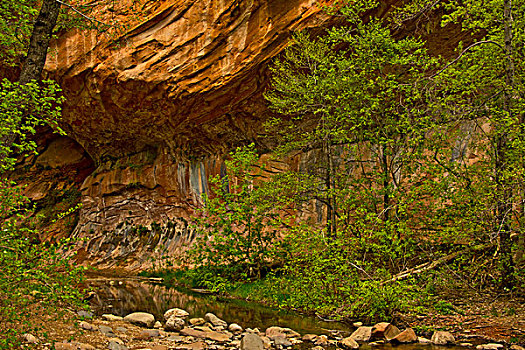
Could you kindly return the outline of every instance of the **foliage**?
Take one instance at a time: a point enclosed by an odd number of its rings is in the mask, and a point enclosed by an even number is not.
[[[17,333],[25,328],[39,326],[31,323],[30,313],[36,311],[41,306],[55,308],[65,304],[79,304],[82,299],[80,294],[75,287],[82,279],[81,269],[74,268],[69,264],[69,260],[63,258],[59,250],[64,244],[42,243],[37,230],[31,227],[29,219],[33,209],[29,200],[24,196],[21,188],[7,178],[16,161],[15,155],[20,156],[35,152],[36,145],[28,136],[35,133],[36,127],[45,123],[56,126],[57,119],[60,113],[60,104],[63,99],[59,94],[60,90],[54,82],[46,81],[41,84],[34,82],[25,85],[21,85],[4,80],[1,86],[0,123],[0,138],[2,142],[0,149],[1,168],[0,191],[0,264],[2,268],[0,272],[0,316],[1,328],[5,333],[0,342],[0,349],[12,349],[18,342]]]
[[[278,204],[265,194],[264,185],[257,181],[257,176],[261,175],[262,169],[257,173],[252,173],[258,157],[253,145],[241,148],[237,148],[235,152],[230,153],[230,159],[225,161],[228,173],[223,177],[218,176],[210,180],[211,188],[211,193],[203,198],[205,205],[199,216],[194,218],[194,227],[197,237],[196,241],[190,252],[190,262],[199,268],[192,272],[196,274],[193,278],[200,281],[205,286],[212,289],[221,289],[229,281],[241,280],[262,276],[270,263],[278,259],[281,253],[276,248],[280,230],[286,226],[287,219],[281,216],[278,210]]]
[[[33,27],[33,21],[38,13],[37,1],[33,0],[23,0],[19,1],[2,1],[0,5],[0,61],[2,65],[11,66],[21,63],[18,60],[21,55],[25,53]]]

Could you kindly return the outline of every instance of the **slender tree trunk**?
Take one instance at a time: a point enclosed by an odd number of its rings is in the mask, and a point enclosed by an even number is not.
[[[500,272],[502,276],[501,283],[501,288],[511,288],[514,284],[514,266],[511,249],[512,245],[510,226],[508,223],[508,218],[512,209],[511,198],[512,194],[508,184],[507,175],[509,168],[507,153],[509,149],[508,134],[505,130],[505,125],[499,125],[497,130],[496,151],[496,182],[498,193],[496,223],[499,235],[500,249]],[[512,5],[511,0],[504,0],[504,29],[505,53],[506,57],[505,62],[505,80],[507,87],[505,91],[505,108],[507,113],[506,118],[512,118],[512,98],[511,94],[514,86],[514,64],[512,54]]]
[[[32,80],[40,80],[47,56],[47,53],[53,30],[56,25],[60,8],[60,3],[55,0],[44,0],[38,16],[35,22],[28,50],[26,59],[23,65],[19,79],[19,84],[26,84]]]
[[[388,158],[386,152],[386,147],[384,144],[381,148],[381,166],[383,174],[382,173],[383,181],[383,192],[384,190],[383,199],[383,221],[389,221],[389,213],[390,199],[388,191],[389,182],[388,169]]]

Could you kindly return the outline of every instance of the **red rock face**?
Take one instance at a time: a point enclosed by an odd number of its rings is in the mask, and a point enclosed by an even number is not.
[[[82,209],[73,236],[88,239],[79,244],[79,258],[94,262],[100,267],[125,266],[129,268],[142,268],[151,264],[151,257],[175,255],[191,241],[192,235],[187,220],[199,205],[201,194],[207,190],[207,177],[219,173],[222,165],[221,157],[237,143],[256,140],[261,122],[268,114],[262,94],[267,83],[267,63],[286,46],[291,33],[295,30],[321,26],[329,18],[316,6],[317,0],[175,0],[131,2],[122,0],[115,7],[98,10],[97,20],[128,25],[132,28],[123,32],[119,26],[112,35],[76,30],[64,34],[52,45],[46,66],[47,72],[59,81],[67,98],[63,117],[68,136],[80,144],[95,162],[96,168],[80,185]]]
[[[257,135],[257,121],[264,117],[266,108],[261,94],[266,83],[265,63],[283,49],[292,31],[321,24],[326,18],[315,5],[317,0],[181,0],[146,1],[140,9],[146,14],[137,14],[141,24],[113,39],[97,32],[74,31],[65,35],[54,44],[46,66],[52,75],[58,77],[68,99],[64,114],[70,135],[87,149],[92,157],[97,160],[130,154],[150,147],[167,149],[171,154],[184,156],[220,152],[241,141],[255,139]],[[131,17],[125,2],[121,1],[116,19],[126,21]],[[102,12],[100,20],[109,22],[108,13]]]

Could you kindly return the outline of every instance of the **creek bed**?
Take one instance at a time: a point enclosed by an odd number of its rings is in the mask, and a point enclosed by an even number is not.
[[[91,301],[93,311],[98,315],[108,313],[120,316],[125,316],[133,312],[148,312],[154,315],[156,319],[163,320],[163,315],[166,310],[177,307],[188,311],[191,317],[202,317],[209,312],[213,313],[230,324],[235,322],[245,328],[257,328],[262,331],[271,326],[277,326],[290,328],[302,334],[327,334],[337,332],[343,337],[347,336],[355,329],[351,326],[340,322],[327,322],[314,317],[288,311],[274,309],[257,303],[241,300],[222,298],[212,295],[204,294],[180,288],[168,287],[150,282],[127,278],[119,279],[99,278],[88,281],[96,292],[96,297]],[[466,347],[456,346],[440,346],[420,344],[406,344],[393,346],[389,344],[371,347],[365,343],[359,349],[366,350],[462,350]],[[304,343],[300,346],[293,348],[308,349],[314,345]]]

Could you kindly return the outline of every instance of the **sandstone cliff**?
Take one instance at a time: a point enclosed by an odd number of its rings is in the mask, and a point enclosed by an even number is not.
[[[262,122],[269,114],[262,94],[268,82],[268,64],[286,45],[291,33],[298,29],[324,27],[331,19],[319,8],[317,0],[154,0],[130,1],[120,0],[96,11],[96,20],[113,24],[113,29],[106,33],[76,29],[62,34],[52,46],[46,66],[48,74],[59,81],[67,98],[62,120],[69,138],[40,137],[41,156],[23,163],[34,173],[28,195],[41,202],[56,187],[64,187],[54,174],[66,169],[78,169],[74,181],[66,181],[71,189],[78,188],[82,207],[73,221],[73,236],[87,239],[79,244],[79,256],[103,267],[113,267],[120,264],[129,268],[143,268],[162,255],[176,255],[192,238],[187,220],[199,204],[200,196],[207,191],[208,176],[225,172],[221,157],[236,144],[253,140],[260,145],[265,141],[258,137]],[[429,46],[441,47],[450,34],[443,30],[431,39]],[[396,1],[383,2],[379,11],[387,12]]]

